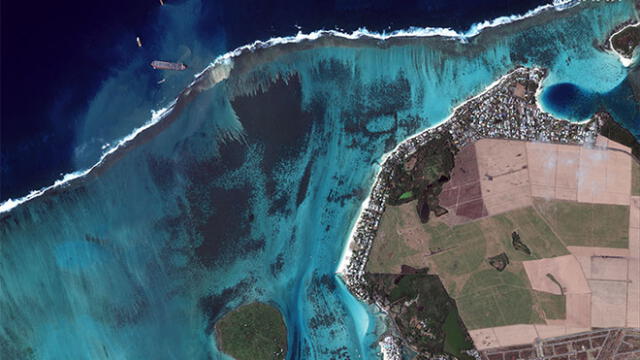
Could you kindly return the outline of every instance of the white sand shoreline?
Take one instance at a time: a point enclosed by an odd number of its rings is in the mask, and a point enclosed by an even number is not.
[[[637,59],[637,51],[634,51],[636,55],[629,58],[625,57],[617,51],[615,49],[611,41],[614,36],[621,32],[630,27],[640,27],[640,22],[635,22],[637,23],[632,23],[622,27],[622,28],[610,35],[608,39],[610,51],[617,55],[620,61],[624,67],[630,67],[635,61]]]

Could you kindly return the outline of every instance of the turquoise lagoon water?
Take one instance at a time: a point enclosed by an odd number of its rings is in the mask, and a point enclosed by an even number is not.
[[[551,70],[545,85],[569,83],[588,93],[607,94],[621,90],[631,69],[623,68],[615,56],[597,51],[592,42],[602,38],[618,23],[636,15],[631,1],[574,8],[560,13],[549,12],[516,23],[489,30],[464,42],[439,38],[419,39],[327,41],[320,48],[309,42],[241,55],[235,62],[244,66],[232,71],[230,78],[198,95],[171,125],[147,136],[147,140],[120,152],[115,161],[70,186],[63,186],[1,214],[0,281],[0,348],[11,358],[66,359],[224,359],[211,335],[212,323],[226,311],[244,302],[258,300],[272,303],[282,310],[289,330],[289,359],[363,359],[376,357],[375,339],[384,328],[375,312],[352,297],[334,274],[356,214],[374,179],[380,157],[406,137],[441,122],[457,104],[487,86],[517,64],[546,66]]]

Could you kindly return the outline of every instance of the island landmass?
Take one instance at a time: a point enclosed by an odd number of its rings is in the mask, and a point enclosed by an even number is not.
[[[613,34],[610,38],[611,47],[615,51],[621,56],[626,59],[632,59],[634,51],[640,44],[640,23],[636,23],[634,24],[629,24],[625,26],[621,29]]]
[[[241,306],[222,317],[215,325],[215,334],[219,348],[225,353],[237,360],[265,360],[286,359],[287,347],[287,331],[285,323],[281,314],[277,308],[267,304],[256,302]]]

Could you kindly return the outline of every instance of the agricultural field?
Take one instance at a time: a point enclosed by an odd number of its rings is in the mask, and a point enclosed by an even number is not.
[[[474,329],[517,324],[543,323],[542,315],[534,310],[535,298],[523,269],[514,268],[499,273],[493,269],[483,269],[473,273],[464,286],[456,301],[460,309],[461,315],[469,329]]]
[[[367,265],[367,271],[371,273],[384,273],[399,274],[401,271],[401,265],[407,265],[419,268],[424,266],[424,256],[420,253],[424,253],[428,247],[428,242],[429,236],[425,231],[416,214],[416,200],[399,206],[388,206],[381,221],[376,240],[373,245]]]
[[[637,266],[637,258],[629,257],[630,251],[638,248],[637,232],[640,201],[640,164],[629,156],[629,148],[600,136],[597,148],[486,139],[464,147],[457,153],[450,180],[445,182],[439,195],[439,206],[446,210],[435,212],[425,222],[418,202],[407,193],[402,204],[389,204],[386,208],[367,263],[367,272],[390,276],[404,276],[412,269],[422,269],[439,277],[447,294],[455,303],[458,314],[476,345],[485,348],[526,343],[538,337],[558,336],[595,327],[636,326],[640,321],[636,307],[639,290],[636,273],[624,271]]]
[[[518,262],[565,255],[569,253],[566,248],[532,207],[528,207],[481,219],[477,221],[451,227],[441,222],[436,222],[425,224],[425,229],[429,236],[429,247],[433,255],[428,257],[428,264],[432,266],[435,272],[441,275],[450,292],[455,297],[475,273],[486,269],[497,272],[488,262],[488,258],[504,253],[510,262],[505,271],[510,272],[512,267],[518,267]],[[513,243],[512,233],[517,232],[521,240],[530,250],[530,254],[517,250]],[[489,280],[499,280],[494,277],[488,277]]]
[[[543,313],[544,318],[548,320],[563,320],[566,316],[566,297],[563,295],[558,295],[540,291],[533,291],[534,298],[534,303],[540,304],[540,309]]]
[[[426,224],[420,224],[414,209],[414,201],[399,207],[393,206],[388,207],[382,219],[378,237],[385,240],[375,242],[368,264],[368,271],[374,273],[401,273],[401,265],[427,267],[440,276],[450,296],[456,300],[460,314],[469,329],[524,323],[543,323],[545,319],[555,319],[564,317],[564,296],[541,293],[532,289],[521,262],[530,260],[567,255],[568,251],[561,241],[533,207],[519,209],[459,225],[451,226],[434,218]],[[509,262],[504,271],[499,271],[490,265],[487,259],[504,252]],[[520,239],[531,250],[529,254],[514,248],[512,235],[516,231]]]
[[[631,195],[634,196],[640,196],[640,165],[637,161],[633,161],[632,164],[632,184]]]
[[[578,203],[568,201],[536,199],[534,203],[536,209],[550,225],[553,231],[566,246],[584,246],[601,247],[628,248],[629,206],[619,205]]]

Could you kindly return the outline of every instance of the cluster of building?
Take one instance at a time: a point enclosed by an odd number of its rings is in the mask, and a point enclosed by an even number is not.
[[[496,138],[531,141],[581,144],[595,139],[598,129],[597,119],[582,123],[574,123],[557,119],[539,109],[536,104],[536,93],[542,80],[546,76],[545,69],[518,67],[495,83],[482,93],[468,100],[456,109],[450,119],[439,126],[427,130],[402,142],[384,160],[369,197],[361,213],[349,243],[351,254],[342,276],[351,292],[363,301],[370,301],[364,278],[366,264],[388,197],[388,193],[395,169],[422,146],[448,132],[459,149],[482,138]]]
[[[386,335],[379,343],[381,351],[383,360],[402,360],[401,341],[399,338],[390,335]]]
[[[537,341],[535,344],[505,347],[482,351],[480,355],[480,360],[570,360],[630,360],[640,358],[640,351],[637,346],[640,341],[640,333],[639,329],[609,328],[607,329],[600,329],[588,332]]]

